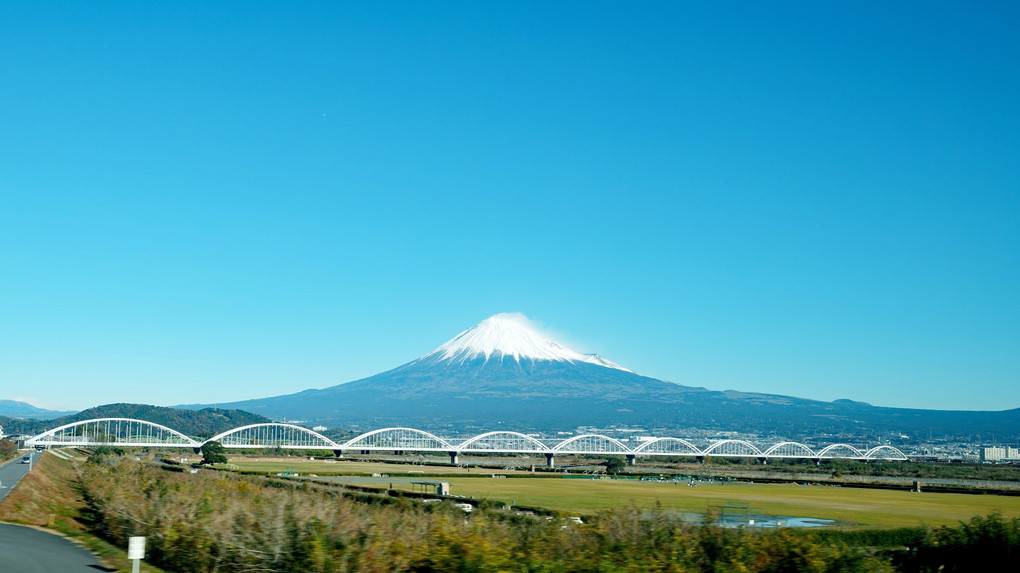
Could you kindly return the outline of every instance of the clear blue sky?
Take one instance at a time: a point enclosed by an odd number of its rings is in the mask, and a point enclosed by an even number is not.
[[[3,2],[0,13],[0,398],[22,398],[44,407],[74,409],[118,401],[166,405],[270,396],[346,382],[394,367],[429,351],[492,313],[516,311],[538,320],[579,351],[595,352],[641,373],[693,386],[786,394],[825,400],[848,398],[889,406],[993,410],[1020,407],[1020,12],[1013,2],[736,3],[466,2],[357,3]]]

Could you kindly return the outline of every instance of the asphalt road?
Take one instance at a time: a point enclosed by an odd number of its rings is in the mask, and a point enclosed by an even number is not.
[[[34,465],[42,454],[35,452],[19,452],[19,455],[12,460],[0,467],[0,502],[10,492],[12,487],[28,472],[30,465],[21,463],[22,458],[26,455],[32,456]]]
[[[0,524],[0,570],[4,573],[44,573],[81,571],[86,572],[107,571],[91,552],[58,535],[26,527],[8,524]],[[30,464],[20,463],[24,456],[31,455],[35,464],[42,454],[37,452],[20,452],[17,457],[0,467],[0,501],[4,498],[18,481],[28,472]]]
[[[0,570],[11,573],[28,573],[80,572],[112,571],[100,564],[93,554],[60,536],[26,527],[0,523]]]

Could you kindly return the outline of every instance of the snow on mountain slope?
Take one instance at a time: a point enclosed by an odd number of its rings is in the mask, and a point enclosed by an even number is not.
[[[584,362],[629,372],[629,370],[595,354],[584,354],[577,352],[543,336],[527,323],[527,319],[520,315],[505,313],[501,313],[484,320],[475,326],[461,333],[435,350],[420,358],[419,361],[433,361],[462,362],[479,358],[487,360],[513,357],[518,363],[522,360],[544,360],[574,362]]]

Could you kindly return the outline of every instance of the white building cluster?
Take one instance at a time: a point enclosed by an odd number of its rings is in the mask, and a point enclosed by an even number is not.
[[[984,447],[980,449],[980,462],[997,462],[1009,460],[1015,460],[1020,459],[1020,449],[1007,446],[993,446],[989,447]]]

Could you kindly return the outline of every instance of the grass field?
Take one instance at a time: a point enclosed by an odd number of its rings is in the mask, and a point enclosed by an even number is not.
[[[450,482],[452,494],[582,514],[631,505],[651,508],[658,505],[667,511],[702,513],[728,502],[748,503],[752,512],[775,515],[832,519],[843,525],[889,527],[927,525],[953,525],[977,515],[986,515],[998,510],[1004,517],[1020,517],[1020,497],[1004,496],[931,493],[914,493],[905,491],[794,485],[790,484],[704,483],[692,488],[682,484],[644,482],[635,480],[523,479],[532,473],[469,468],[402,465],[347,461],[334,464],[296,459],[277,461],[233,460],[239,468],[255,471],[280,472],[290,469],[305,475],[312,473],[384,473],[395,478],[415,477],[418,472],[450,474],[442,480]],[[411,490],[411,484],[393,483],[393,488]],[[492,479],[492,473],[506,475],[508,479]],[[388,484],[365,484],[386,488]]]
[[[535,476],[532,472],[516,470],[489,469],[452,466],[426,466],[410,464],[392,464],[347,460],[335,463],[327,463],[321,460],[310,461],[304,458],[231,458],[230,462],[242,470],[260,472],[274,473],[286,471],[290,469],[304,474],[311,473],[341,473],[345,475],[383,473],[399,476],[416,475],[420,473],[450,475],[482,475],[488,477],[495,473],[508,475]]]
[[[917,493],[902,491],[773,484],[704,484],[694,488],[681,485],[612,480],[583,481],[571,480],[471,479],[450,479],[453,493],[480,498],[515,500],[518,504],[585,513],[632,504],[641,507],[652,507],[659,503],[664,510],[701,513],[727,502],[748,503],[752,511],[764,514],[831,519],[846,525],[881,526],[898,526],[955,524],[959,521],[998,510],[1005,516],[1020,516],[1020,497]]]

